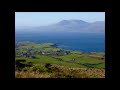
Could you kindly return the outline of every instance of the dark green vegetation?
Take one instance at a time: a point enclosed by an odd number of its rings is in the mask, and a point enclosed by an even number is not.
[[[20,43],[16,43],[15,47],[16,55],[15,59],[16,63],[16,77],[20,78],[25,77],[25,78],[34,77],[39,78],[37,77],[45,78],[49,77],[61,78],[75,78],[73,77],[80,78],[95,78],[104,77],[105,70],[104,72],[105,66],[105,53],[101,52],[99,53],[93,52],[89,53],[85,53],[77,51],[65,50],[58,48],[57,49],[57,45],[52,43],[48,43],[38,44],[30,42],[18,42]],[[93,72],[91,75],[90,72]],[[75,73],[72,73],[73,72]],[[73,74],[70,74],[71,73]],[[99,73],[101,74],[98,74]],[[32,75],[34,76],[31,76]],[[44,76],[41,76],[42,75]]]

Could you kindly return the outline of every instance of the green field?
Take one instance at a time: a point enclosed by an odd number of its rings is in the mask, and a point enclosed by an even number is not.
[[[86,67],[86,68],[88,67],[89,69],[90,66],[96,68],[105,68],[105,60],[99,60],[95,58],[90,57],[89,54],[80,52],[78,51],[71,51],[69,50],[71,53],[67,55],[61,55],[57,56],[51,55],[46,55],[32,54],[36,57],[35,59],[31,58],[24,57],[17,55],[16,56],[16,60],[24,59],[24,61],[25,59],[28,63],[29,61],[34,63],[37,64],[43,64],[48,63],[62,65],[73,67]],[[47,54],[50,54],[52,52],[56,52],[62,50],[59,48],[54,47],[54,44],[52,43],[46,43],[38,44],[30,42],[21,42],[17,45],[19,45],[18,48],[20,50],[15,51],[20,53],[22,52],[26,52],[27,50],[32,48],[32,52],[31,53],[35,52],[39,52],[39,51],[43,52],[47,52]],[[92,54],[91,52],[91,55],[103,57],[102,56],[105,54],[100,52],[100,53],[93,52]],[[64,61],[59,61],[55,58],[59,58],[63,60]],[[73,63],[72,59],[76,59],[75,60]]]
[[[27,63],[30,62],[34,65],[46,65],[44,64],[48,63],[52,65],[55,65],[62,66],[70,68],[90,68],[101,69],[105,69],[105,58],[104,60],[105,53],[103,52],[94,52],[88,53],[76,51],[68,50],[64,50],[60,48],[57,48],[57,45],[53,43],[44,43],[38,44],[30,42],[18,42],[20,43],[16,43],[16,45],[14,46],[16,46],[15,50],[16,54],[15,61],[23,60],[27,61],[23,63]]]

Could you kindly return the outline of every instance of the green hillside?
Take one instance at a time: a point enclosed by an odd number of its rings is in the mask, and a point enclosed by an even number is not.
[[[15,61],[18,62],[19,64],[18,65],[26,64],[30,62],[33,66],[29,67],[25,66],[21,69],[21,68],[16,67],[16,70],[21,70],[25,68],[29,68],[29,69],[34,66],[36,65],[40,65],[39,66],[43,65],[43,66],[47,63],[48,63],[54,66],[55,65],[61,66],[69,68],[86,68],[90,69],[88,68],[97,69],[105,69],[105,53],[103,52],[98,52],[100,53],[96,52],[87,53],[76,51],[68,50],[64,50],[60,48],[57,48],[57,45],[53,43],[43,43],[39,44],[31,42],[18,42],[20,43],[16,43],[15,46],[16,47],[15,50],[16,54]],[[20,64],[18,61],[20,60],[25,60],[25,62],[21,62]],[[17,66],[17,64],[15,65]]]

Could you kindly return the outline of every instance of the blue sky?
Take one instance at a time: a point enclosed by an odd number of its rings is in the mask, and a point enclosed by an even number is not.
[[[74,20],[72,19],[79,20],[83,20],[88,22],[101,21],[105,21],[105,12],[15,12],[15,26],[30,26],[34,27],[39,26],[43,26],[53,24],[58,22],[62,20],[72,20],[70,19]]]

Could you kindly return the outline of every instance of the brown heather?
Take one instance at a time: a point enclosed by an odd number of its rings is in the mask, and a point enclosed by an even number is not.
[[[33,71],[29,70],[25,71],[21,70],[23,71],[15,71],[15,77],[18,78],[105,78],[105,69],[101,69],[89,68],[70,68],[63,66],[54,65],[53,67],[52,65],[52,68],[56,68],[56,70],[52,72],[46,72],[48,71],[43,72],[37,71]]]

